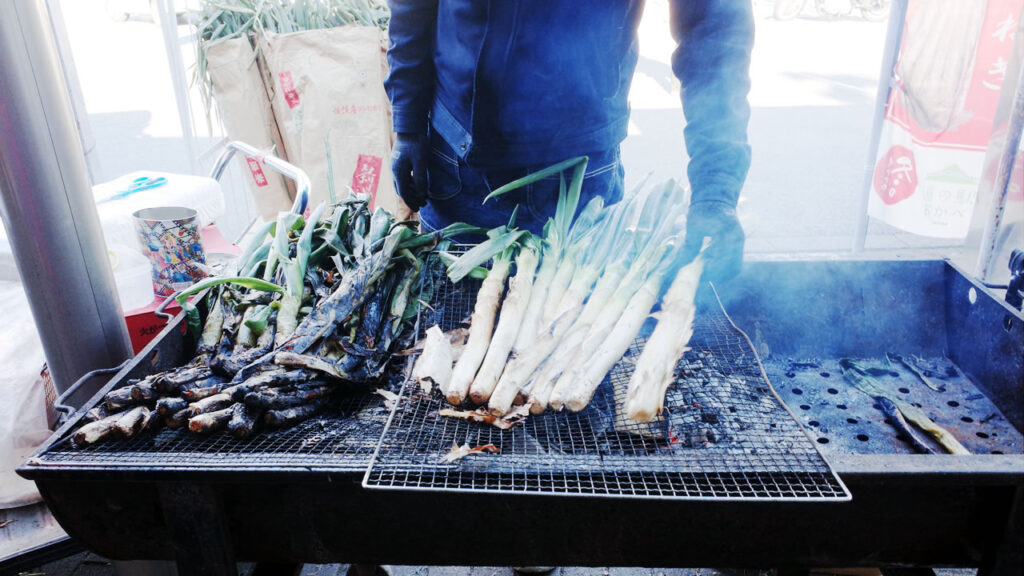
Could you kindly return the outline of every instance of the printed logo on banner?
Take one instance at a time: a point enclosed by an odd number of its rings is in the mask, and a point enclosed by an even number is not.
[[[279,81],[282,93],[290,109],[299,105],[299,96],[295,88],[290,70],[283,72],[279,73]]]
[[[356,193],[371,195],[371,206],[372,208],[375,200],[382,167],[382,158],[378,156],[359,154],[356,167],[353,173],[352,188]]]
[[[269,183],[261,166],[261,162],[255,158],[251,157],[246,157],[246,161],[252,177],[257,187],[266,187]]]
[[[873,178],[874,189],[883,202],[890,205],[895,204],[910,197],[917,189],[918,179],[913,151],[903,146],[896,145],[891,147],[882,159],[877,163]]]

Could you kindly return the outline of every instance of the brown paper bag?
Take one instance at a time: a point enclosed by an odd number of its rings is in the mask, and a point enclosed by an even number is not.
[[[312,183],[310,204],[314,206],[321,201],[337,201],[347,197],[349,187],[356,192],[370,194],[375,206],[381,206],[402,219],[410,214],[395,192],[390,169],[391,132],[389,104],[383,86],[383,33],[375,27],[345,26],[283,35],[267,34],[261,40],[261,58],[266,71],[263,79],[271,81],[272,107],[290,160],[308,173]]]
[[[287,160],[265,88],[257,66],[255,53],[247,38],[234,38],[213,42],[206,47],[209,74],[213,85],[213,93],[228,136],[231,140],[239,140]],[[269,220],[275,219],[279,211],[288,211],[293,203],[285,179],[278,173],[265,167],[261,159],[239,156],[244,178],[262,217]]]

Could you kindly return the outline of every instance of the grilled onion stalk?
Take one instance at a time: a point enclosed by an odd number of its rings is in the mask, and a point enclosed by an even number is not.
[[[534,401],[530,411],[540,413],[546,408],[557,385],[553,379],[566,380],[570,373],[581,371],[600,342],[595,333],[603,339],[626,307],[630,296],[638,290],[648,272],[666,249],[666,239],[675,226],[676,217],[685,206],[680,207],[678,199],[682,194],[673,183],[654,194],[635,194],[628,202],[615,207],[598,226],[597,250],[580,276],[588,282],[600,274],[586,304],[582,299],[583,289],[575,297],[568,295],[560,305],[557,317],[537,338],[533,346],[511,360],[497,386],[521,389],[531,382],[530,393]],[[495,405],[491,407],[499,412],[510,407]],[[547,367],[537,373],[542,364]]]
[[[676,250],[677,239],[673,237],[658,248],[657,264],[649,274],[637,274],[623,284],[590,328],[576,358],[570,363],[572,369],[563,373],[552,391],[549,405],[558,411],[565,407],[575,412],[582,410],[591,399],[597,387],[610,370],[621,358],[637,335],[658,299],[660,289]],[[644,270],[646,262],[640,257],[637,269]]]
[[[675,376],[675,367],[685,352],[693,331],[693,324],[696,308],[694,302],[703,267],[702,257],[698,256],[694,261],[680,269],[663,298],[657,325],[639,357],[629,382],[624,408],[628,418],[638,422],[652,422],[663,411],[665,395]]]
[[[441,331],[440,326],[436,325],[427,330],[423,349],[414,366],[412,376],[417,382],[425,393],[429,394],[435,384],[443,395],[447,393],[453,370],[453,360],[451,343],[448,336]]]
[[[509,272],[514,248],[510,247],[494,258],[492,267],[478,292],[474,310],[471,317],[470,334],[468,341],[454,369],[446,396],[450,403],[458,405],[465,399],[482,361],[487,353],[506,278]]]
[[[632,242],[631,251],[635,256],[610,298],[596,302],[600,307],[586,308],[574,331],[563,340],[557,357],[550,360],[567,366],[550,392],[549,406],[559,411],[568,404],[571,411],[579,411],[587,404],[603,378],[625,352],[656,302],[660,288],[681,238],[686,207],[686,191],[670,180],[658,190],[653,191],[645,197],[639,215],[628,219],[627,233]],[[569,349],[581,339],[581,334],[586,334],[574,353]],[[609,272],[620,274],[622,267],[611,266]],[[605,290],[599,280],[599,289],[595,289],[595,296]]]
[[[526,307],[513,350],[517,354],[532,346],[536,334],[542,327],[543,318],[551,287],[559,270],[559,264],[570,242],[570,229],[577,210],[584,176],[588,160],[586,155],[568,160],[507,184],[492,192],[484,201],[556,174],[560,175],[560,185],[558,201],[555,214],[544,226],[543,235],[544,240],[539,269],[534,280],[530,301]],[[564,175],[564,171],[573,168],[572,180],[567,187]]]
[[[517,271],[514,277],[510,279],[508,291],[501,305],[501,312],[484,359],[470,389],[470,398],[474,403],[483,404],[490,399],[518,335],[523,316],[531,298],[534,274],[538,265],[537,244],[532,237],[527,239],[516,260]],[[512,392],[513,398],[518,389]]]
[[[658,287],[661,278],[654,276],[647,280],[633,296],[605,340],[597,349],[588,361],[581,365],[582,379],[561,377],[551,394],[550,406],[558,411],[567,406],[573,413],[582,410],[589,402],[600,383],[611,369],[622,357],[638,333],[657,300]]]

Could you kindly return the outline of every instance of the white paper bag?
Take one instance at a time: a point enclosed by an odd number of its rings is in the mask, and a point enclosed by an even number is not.
[[[257,65],[256,55],[247,38],[233,38],[214,42],[206,46],[208,69],[219,111],[229,138],[243,142],[287,160],[287,151],[283,146],[271,108],[269,99]],[[278,212],[290,210],[292,201],[285,178],[278,173],[265,167],[262,159],[245,156],[239,156],[237,161],[241,164],[245,180],[262,217],[269,220],[275,219]]]
[[[395,192],[390,169],[391,132],[389,103],[383,85],[385,71],[383,33],[375,27],[345,26],[283,35],[268,34],[262,38],[260,56],[266,70],[264,81],[270,81],[271,102],[290,161],[307,171],[312,183],[310,202],[313,206],[322,201],[341,200],[347,196],[349,186],[357,192],[370,194],[376,206],[384,207],[401,218],[409,214]]]

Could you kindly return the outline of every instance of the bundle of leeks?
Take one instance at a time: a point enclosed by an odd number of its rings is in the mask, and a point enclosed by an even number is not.
[[[445,414],[494,423],[513,412],[543,413],[546,409],[580,411],[589,403],[600,383],[625,353],[658,303],[662,303],[657,325],[636,365],[623,409],[633,421],[650,422],[661,413],[665,394],[692,333],[694,300],[702,269],[700,258],[676,270],[682,244],[688,203],[687,192],[673,181],[637,191],[615,205],[606,207],[598,196],[577,211],[587,160],[582,156],[553,166],[495,190],[489,198],[549,176],[561,175],[561,186],[556,213],[539,237],[510,225],[490,231],[488,240],[454,260],[447,269],[453,283],[490,261],[491,267],[480,288],[471,319],[469,337],[452,368],[452,350],[438,328],[431,328],[412,375],[424,385],[437,385],[451,404],[487,406],[469,413],[446,410]],[[568,185],[563,172],[572,171]]]
[[[399,221],[383,209],[370,210],[368,196],[355,196],[333,206],[319,205],[308,218],[292,213],[281,213],[276,221],[262,228],[228,274],[202,281],[176,297],[188,313],[198,343],[194,358],[186,365],[135,381],[107,393],[101,404],[89,412],[73,438],[79,447],[108,438],[129,438],[145,430],[186,427],[194,433],[211,433],[226,428],[233,436],[246,437],[262,427],[277,428],[293,425],[321,411],[338,391],[375,387],[384,375],[394,352],[410,345],[420,303],[420,278],[428,254],[444,244],[446,236],[473,232],[477,229],[459,224],[435,233],[418,234],[413,223]],[[201,325],[198,311],[186,299],[205,290],[207,315]]]

